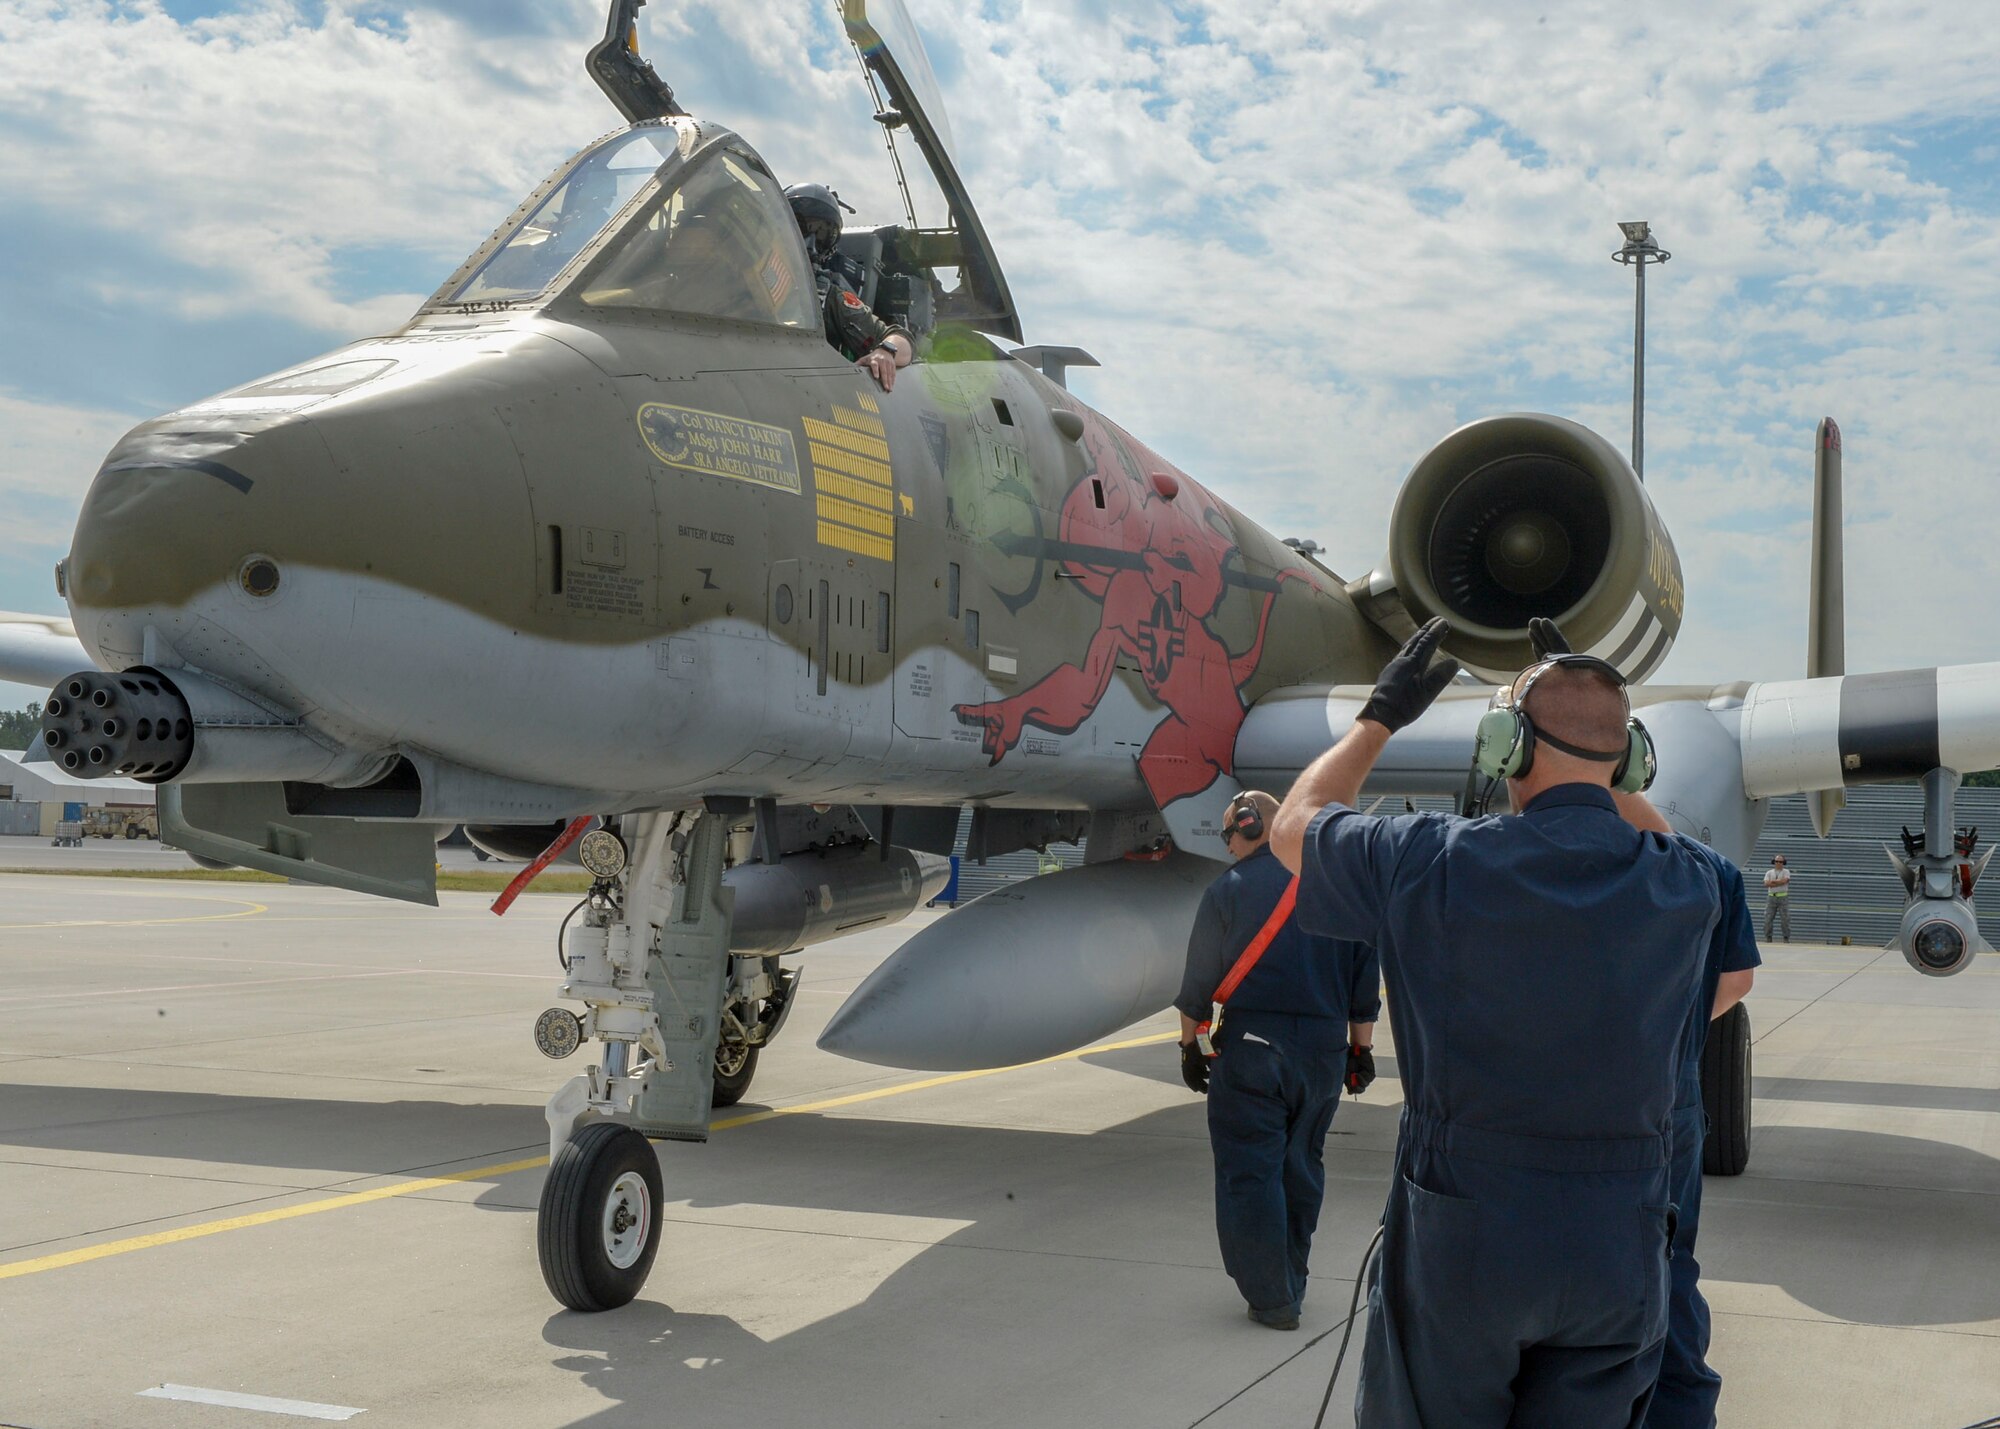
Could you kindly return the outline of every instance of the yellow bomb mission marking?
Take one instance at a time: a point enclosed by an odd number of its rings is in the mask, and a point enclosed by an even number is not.
[[[745,481],[799,495],[802,487],[794,437],[784,428],[701,410],[650,402],[640,407],[637,418],[641,436],[656,459],[668,466],[697,473]]]
[[[892,562],[896,500],[885,430],[872,395],[862,394],[859,410],[835,405],[831,424],[811,417],[802,418],[815,478],[818,541],[823,545]],[[901,501],[905,514],[911,514],[914,504],[905,496]]]

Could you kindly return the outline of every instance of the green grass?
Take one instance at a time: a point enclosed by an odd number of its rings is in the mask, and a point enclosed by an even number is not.
[[[109,869],[0,867],[0,875],[100,877],[180,882],[207,882],[249,884],[283,884],[290,880],[267,873],[239,868],[210,870],[194,867],[183,869]],[[444,871],[436,877],[439,891],[486,893],[500,893],[511,881],[515,873]],[[527,892],[581,895],[589,890],[592,880],[585,872],[545,872],[530,885]]]

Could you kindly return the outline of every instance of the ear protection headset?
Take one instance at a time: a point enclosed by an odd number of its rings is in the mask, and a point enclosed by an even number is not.
[[[1246,797],[1240,796],[1232,801],[1225,813],[1225,825],[1229,832],[1253,842],[1265,834],[1264,819],[1253,801]]]
[[[1544,743],[1566,754],[1595,762],[1615,764],[1610,786],[1619,792],[1638,793],[1650,787],[1657,772],[1655,748],[1646,727],[1630,714],[1629,695],[1626,699],[1626,739],[1624,747],[1615,751],[1593,750],[1573,745],[1537,729],[1525,711],[1529,694],[1543,675],[1559,666],[1594,670],[1614,680],[1623,695],[1627,681],[1614,665],[1596,656],[1563,653],[1530,668],[1517,691],[1503,690],[1477,727],[1474,760],[1475,768],[1491,780],[1522,778],[1532,772],[1536,743]]]

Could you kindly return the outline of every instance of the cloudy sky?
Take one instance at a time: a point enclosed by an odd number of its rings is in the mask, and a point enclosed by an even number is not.
[[[1688,572],[1688,626],[1660,679],[1693,681],[1802,674],[1813,424],[1831,413],[1847,434],[1850,667],[1996,659],[1991,595],[2000,584],[2000,465],[1982,422],[2000,406],[2000,31],[1964,0],[1683,0],[1672,6],[1437,0],[909,0],[924,28],[972,190],[1035,342],[1084,345],[1104,362],[1076,390],[1278,534],[1316,537],[1344,576],[1376,563],[1399,480],[1429,444],[1459,423],[1493,411],[1544,409],[1629,440],[1631,275],[1610,261],[1618,219],[1649,218],[1674,259],[1649,279],[1647,470]],[[599,0],[0,0],[0,609],[57,610],[50,573],[101,454],[133,422],[401,321],[557,161],[617,122],[579,65],[604,20]],[[833,0],[652,0],[645,47],[688,108],[743,131],[785,180],[828,179],[878,222],[899,210],[856,60],[839,38]]]

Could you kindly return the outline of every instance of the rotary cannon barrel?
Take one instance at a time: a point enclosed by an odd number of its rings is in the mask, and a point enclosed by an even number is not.
[[[53,759],[68,773],[80,778],[127,777],[154,783],[170,779],[188,765],[193,753],[194,722],[188,702],[172,684],[157,675],[135,671],[117,674],[92,671],[76,673],[58,684],[44,704],[41,736]]]
[[[307,729],[298,716],[190,669],[137,666],[118,672],[84,671],[60,680],[43,706],[42,740],[63,769],[81,778],[129,777],[149,784],[296,781],[354,788],[379,778],[394,762],[391,751],[346,748]]]

